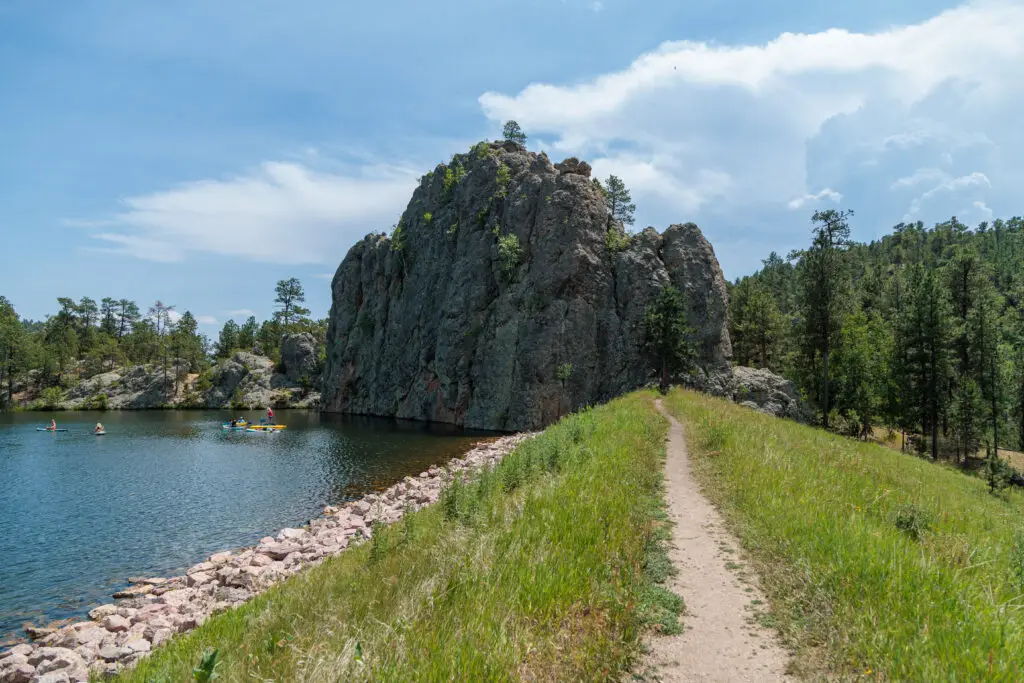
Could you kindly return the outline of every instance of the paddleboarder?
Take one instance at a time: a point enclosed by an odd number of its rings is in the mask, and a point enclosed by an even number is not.
[[[51,418],[51,424],[49,428],[48,429],[52,431],[56,431],[57,428],[56,423],[54,418]]]

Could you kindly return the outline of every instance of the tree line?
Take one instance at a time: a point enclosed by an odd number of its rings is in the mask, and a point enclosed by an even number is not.
[[[865,245],[850,238],[851,211],[826,210],[813,214],[810,245],[783,257],[773,251],[754,275],[738,279],[730,287],[730,332],[737,364],[768,368],[792,380],[817,410],[821,425],[866,438],[879,426],[900,432],[902,448],[962,460],[983,448],[1024,448],[1024,220],[1017,218],[982,223],[973,229],[954,218],[929,228],[920,223],[900,223],[891,234]]]
[[[105,297],[98,302],[90,297],[57,299],[58,310],[41,321],[22,318],[8,299],[0,294],[0,408],[11,406],[18,390],[31,389],[40,392],[53,387],[68,388],[84,378],[127,365],[155,365],[177,384],[186,374],[202,372],[219,359],[228,357],[237,350],[253,351],[279,361],[281,339],[285,333],[310,332],[321,343],[326,335],[326,320],[312,320],[303,304],[305,297],[301,283],[295,278],[277,282],[274,302],[276,310],[272,318],[259,322],[251,315],[242,325],[227,320],[215,342],[199,331],[197,319],[190,311],[178,314],[175,306],[159,300],[144,310],[134,300]]]

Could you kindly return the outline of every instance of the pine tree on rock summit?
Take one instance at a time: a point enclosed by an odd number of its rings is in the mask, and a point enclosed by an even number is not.
[[[527,140],[527,136],[523,131],[518,123],[513,120],[508,120],[503,127],[503,139],[506,141],[515,143],[525,147]]]

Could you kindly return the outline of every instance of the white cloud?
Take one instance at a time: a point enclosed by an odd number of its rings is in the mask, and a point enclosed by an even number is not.
[[[534,83],[517,93],[484,92],[478,102],[493,122],[516,119],[534,139],[546,139],[558,153],[589,157],[596,171],[620,174],[633,189],[641,218],[660,225],[681,220],[714,218],[704,226],[715,240],[716,224],[723,233],[771,215],[767,228],[803,241],[806,229],[793,225],[786,208],[839,197],[857,211],[857,220],[898,221],[914,199],[905,192],[974,177],[966,187],[953,184],[945,193],[952,204],[933,204],[934,211],[955,209],[1003,193],[1007,207],[988,201],[993,210],[1011,211],[1011,178],[1024,175],[1024,139],[1017,133],[1017,112],[1024,101],[1024,87],[1018,73],[1024,58],[1024,3],[1007,0],[980,0],[944,12],[921,23],[862,34],[836,28],[812,34],[784,33],[764,44],[725,45],[688,41],[667,42],[621,70],[572,84]],[[965,191],[986,190],[986,197],[967,197]],[[991,182],[978,184],[975,172],[985,175]],[[835,196],[816,191],[827,187]]]
[[[169,310],[167,313],[167,318],[171,324],[175,324],[181,320],[183,314],[175,310]],[[157,316],[153,315],[148,315],[147,317],[151,320],[155,321]]]
[[[86,227],[105,227],[92,235],[97,239],[116,245],[115,250],[145,259],[168,262],[180,261],[190,253],[211,253],[257,261],[286,264],[337,263],[351,244],[367,232],[386,230],[402,212],[416,181],[412,170],[384,166],[366,166],[350,174],[324,173],[294,162],[266,162],[250,173],[227,179],[190,182],[177,187],[122,200],[123,210],[107,221],[85,223]]]
[[[232,310],[227,312],[228,317],[245,317],[256,316],[255,312],[249,309],[243,309]]]
[[[827,188],[815,194],[806,194],[788,202],[787,207],[792,210],[799,209],[810,203],[815,203],[820,201],[826,199],[835,203],[839,203],[844,198],[842,194]]]
[[[914,187],[923,183],[936,182],[945,182],[949,177],[947,173],[937,168],[922,168],[915,171],[912,175],[901,177],[892,183],[891,189],[897,189]]]
[[[947,179],[935,185],[913,200],[903,220],[907,221],[918,220],[924,208],[932,201],[943,196],[954,196],[963,193],[991,187],[991,182],[984,173],[974,172],[968,175]],[[975,210],[981,210],[982,215],[987,212],[988,217],[981,220],[987,220],[991,218],[992,213],[981,199],[970,202],[968,206]]]
[[[199,324],[210,325],[217,325],[218,321],[216,317],[209,315],[200,315],[195,317]]]

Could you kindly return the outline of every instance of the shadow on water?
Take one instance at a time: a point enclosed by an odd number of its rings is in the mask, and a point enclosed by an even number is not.
[[[500,435],[494,432],[464,430],[448,425],[359,416],[326,415],[307,411],[279,411],[274,419],[288,428],[275,434],[222,431],[220,424],[234,416],[258,422],[261,413],[214,411],[60,412],[54,416],[67,433],[36,432],[52,416],[40,413],[0,414],[0,551],[6,566],[0,585],[0,640],[10,637],[27,621],[39,622],[81,616],[94,605],[104,602],[133,575],[171,575],[217,551],[250,545],[284,527],[299,525],[320,514],[322,508],[387,486],[465,452],[474,443]],[[108,434],[94,437],[91,430],[100,420]]]

